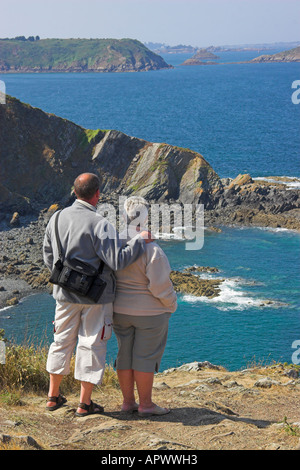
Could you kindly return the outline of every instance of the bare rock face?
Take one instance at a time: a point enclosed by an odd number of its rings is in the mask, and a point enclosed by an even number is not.
[[[241,174],[234,178],[221,179],[202,155],[188,149],[169,145],[165,143],[153,143],[127,135],[117,130],[87,130],[71,122],[25,104],[7,95],[6,106],[0,106],[0,160],[1,164],[0,183],[0,223],[5,220],[8,225],[16,211],[19,215],[21,224],[24,216],[38,216],[41,210],[56,204],[63,207],[73,201],[73,182],[80,173],[89,171],[100,175],[102,200],[116,200],[118,196],[141,195],[151,202],[161,202],[188,204],[203,204],[205,212],[205,226],[236,224],[278,227],[300,230],[300,198],[299,179],[292,187],[290,180],[286,181],[281,177],[259,180],[247,174]]]
[[[21,215],[43,205],[49,206],[54,203],[66,204],[70,199],[74,180],[78,174],[88,171],[98,174],[101,180],[101,190],[102,194],[120,193],[127,195],[137,193],[151,199],[162,201],[173,199],[188,203],[210,200],[210,195],[214,189],[222,186],[219,177],[201,155],[189,150],[158,143],[152,143],[126,135],[117,131],[87,130],[71,122],[34,108],[8,96],[6,106],[0,107],[0,159],[1,163],[0,188],[0,211],[12,213],[18,211]]]

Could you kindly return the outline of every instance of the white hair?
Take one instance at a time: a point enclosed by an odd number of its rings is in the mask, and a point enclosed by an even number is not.
[[[135,219],[141,224],[142,224],[147,220],[148,214],[148,210],[149,206],[148,203],[143,197],[139,196],[132,196],[128,198],[127,198],[124,204],[124,207],[125,213],[127,217],[128,222],[130,223]]]

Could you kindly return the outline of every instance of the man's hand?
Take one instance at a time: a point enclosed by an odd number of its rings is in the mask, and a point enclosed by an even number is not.
[[[148,243],[153,242],[155,238],[153,236],[150,231],[144,231],[140,232],[140,235],[144,238],[146,243]]]

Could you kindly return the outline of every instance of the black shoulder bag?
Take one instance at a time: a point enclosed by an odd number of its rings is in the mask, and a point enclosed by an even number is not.
[[[69,291],[84,297],[95,303],[99,301],[106,287],[106,282],[101,279],[101,275],[104,267],[104,263],[101,259],[100,265],[98,270],[88,264],[76,259],[72,259],[64,258],[58,231],[58,219],[61,211],[59,211],[55,220],[55,235],[59,254],[59,258],[56,262],[50,276],[50,283],[55,284]]]

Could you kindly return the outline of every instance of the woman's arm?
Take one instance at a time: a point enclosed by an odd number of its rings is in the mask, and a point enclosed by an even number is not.
[[[171,270],[168,259],[162,250],[157,252],[148,260],[146,268],[146,275],[149,280],[148,288],[154,297],[158,298],[168,311],[174,313],[177,307],[177,296],[172,283],[170,279],[170,274]]]

